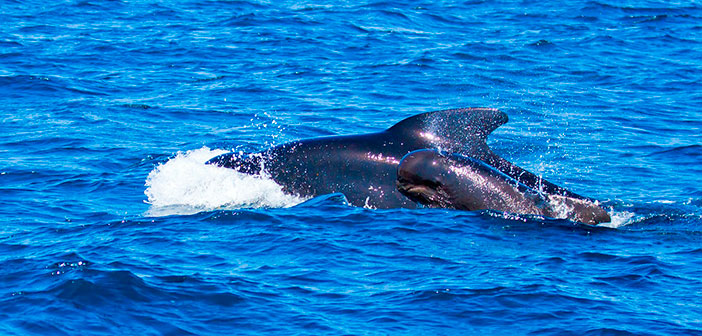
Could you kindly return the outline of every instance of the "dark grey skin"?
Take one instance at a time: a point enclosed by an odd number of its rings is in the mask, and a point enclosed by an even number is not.
[[[507,115],[497,109],[483,108],[465,108],[424,113],[403,120],[383,132],[360,135],[338,136],[301,140],[277,146],[261,152],[242,155],[231,153],[221,155],[211,159],[208,163],[234,169],[247,174],[266,174],[283,187],[284,192],[304,197],[312,197],[332,193],[343,193],[351,205],[375,208],[416,208],[417,204],[399,192],[396,187],[397,169],[400,160],[409,152],[420,149],[434,148],[475,158],[483,161],[532,189],[542,190],[547,193],[581,199],[585,198],[542,179],[537,176],[510,163],[492,152],[484,141],[490,133],[508,120]]]
[[[445,154],[435,150],[425,149],[412,152],[405,156],[398,166],[397,175],[397,187],[400,192],[413,200],[430,207],[449,208],[472,211],[488,209],[513,213],[539,215],[555,218],[563,218],[592,225],[611,221],[609,214],[596,203],[586,199],[553,194],[540,193],[480,160],[456,154]]]

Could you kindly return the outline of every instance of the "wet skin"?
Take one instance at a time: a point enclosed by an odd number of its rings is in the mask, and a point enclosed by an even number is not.
[[[592,225],[611,221],[610,216],[597,203],[590,200],[555,194],[547,194],[533,189],[480,160],[456,154],[447,154],[434,150],[425,149],[412,152],[405,156],[398,166],[398,177],[397,184],[398,190],[409,198],[430,207],[449,208],[464,210],[481,210],[488,209],[513,213],[539,215],[556,218],[563,218]]]
[[[397,168],[404,156],[415,150],[438,148],[482,161],[496,170],[518,181],[528,188],[542,191],[547,194],[564,196],[575,199],[590,200],[542,179],[534,174],[516,166],[492,152],[486,143],[487,136],[498,127],[508,121],[507,115],[497,109],[483,108],[465,108],[424,113],[403,120],[384,131],[370,134],[326,137],[302,140],[280,145],[261,152],[241,155],[234,153],[223,154],[212,159],[207,163],[234,169],[247,174],[265,174],[281,185],[286,193],[307,197],[312,197],[332,193],[343,193],[351,205],[375,208],[417,208],[417,202],[401,193],[397,187]]]

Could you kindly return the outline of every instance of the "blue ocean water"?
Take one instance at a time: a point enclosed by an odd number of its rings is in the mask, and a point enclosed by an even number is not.
[[[702,6],[697,1],[548,2],[542,1],[332,2],[328,3],[228,1],[4,1],[0,2],[0,298],[0,335],[68,335],[375,334],[698,335],[702,332]],[[513,162],[575,192],[601,200],[615,220],[610,224],[595,228],[566,221],[485,211],[469,212],[434,209],[378,210],[346,206],[340,194],[306,200],[283,194],[274,182],[239,175],[226,169],[203,165],[211,156],[228,151],[253,151],[301,138],[380,131],[419,112],[469,106],[501,108],[511,119],[488,138],[492,150]]]

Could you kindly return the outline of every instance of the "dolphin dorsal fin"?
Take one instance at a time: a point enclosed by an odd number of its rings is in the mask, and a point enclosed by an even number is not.
[[[423,113],[403,120],[386,130],[392,133],[399,133],[408,136],[418,137],[435,147],[454,152],[462,152],[469,151],[477,145],[483,147],[489,134],[508,121],[507,115],[499,110],[491,108],[462,108]]]

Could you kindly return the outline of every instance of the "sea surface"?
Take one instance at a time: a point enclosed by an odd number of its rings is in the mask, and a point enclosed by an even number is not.
[[[0,11],[0,335],[702,335],[702,4],[698,1],[327,1],[1,1]],[[600,200],[613,217],[612,223],[594,227],[562,220],[485,211],[470,212],[438,209],[371,209],[348,206],[339,193],[306,199],[284,194],[272,180],[247,176],[203,163],[219,153],[256,151],[297,139],[381,131],[417,113],[457,107],[493,107],[506,111],[511,121],[491,134],[488,143],[499,155],[572,191]]]

